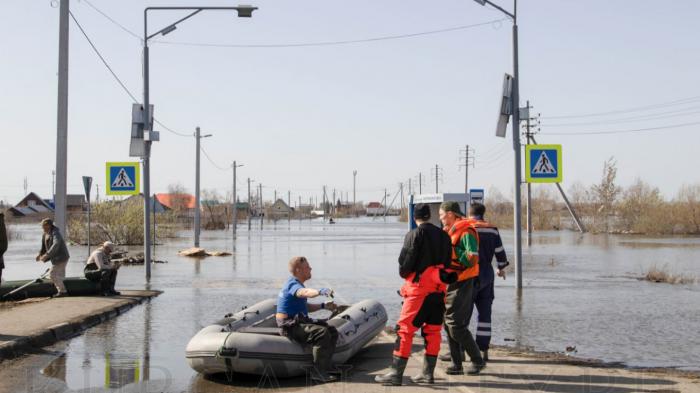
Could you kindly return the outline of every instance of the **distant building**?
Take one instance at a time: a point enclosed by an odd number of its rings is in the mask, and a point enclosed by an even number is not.
[[[277,199],[268,209],[270,217],[286,217],[293,214],[294,209],[289,206],[283,199]]]
[[[35,193],[30,191],[19,203],[7,210],[15,217],[20,217],[31,216],[37,214],[48,214],[53,212],[53,207]]]
[[[155,199],[162,205],[167,209],[183,211],[184,210],[194,210],[196,205],[196,201],[194,196],[190,194],[177,194],[161,193],[159,194],[155,194]]]
[[[66,212],[81,212],[87,210],[87,202],[83,194],[67,194],[66,197]]]
[[[370,202],[367,206],[366,211],[367,216],[370,216],[383,215],[385,211],[385,209],[380,202]]]

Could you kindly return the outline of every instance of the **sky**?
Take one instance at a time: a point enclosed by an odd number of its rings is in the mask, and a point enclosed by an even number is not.
[[[409,0],[294,1],[249,0],[259,8],[249,20],[221,11],[203,12],[179,25],[176,31],[151,41],[151,100],[158,120],[181,136],[159,127],[161,141],[153,144],[151,190],[162,193],[178,182],[192,193],[195,181],[195,126],[214,136],[202,140],[201,187],[225,196],[232,186],[232,161],[245,165],[238,169],[239,198],[246,200],[246,178],[262,184],[265,200],[291,192],[292,201],[321,198],[322,186],[352,198],[353,170],[357,170],[357,200],[382,200],[386,188],[392,200],[401,182],[416,185],[420,172],[424,191],[435,191],[434,166],[440,166],[439,192],[464,191],[464,169],[460,167],[460,151],[469,145],[476,159],[469,171],[470,188],[492,189],[511,195],[514,179],[511,127],[505,139],[494,136],[504,73],[512,73],[512,24],[501,12],[470,0],[430,2]],[[700,28],[696,21],[700,6],[696,0],[653,1],[649,0],[521,0],[518,9],[521,107],[529,100],[533,117],[541,113],[537,142],[563,145],[563,188],[578,182],[587,186],[600,180],[604,160],[615,157],[620,185],[627,186],[639,178],[659,188],[670,199],[682,185],[698,183],[700,132]],[[59,3],[47,0],[4,0],[0,23],[0,199],[16,204],[23,195],[25,177],[29,190],[49,199],[55,165]],[[69,84],[68,193],[82,193],[81,176],[92,176],[104,197],[105,162],[138,160],[128,156],[132,100],[100,60],[71,19]],[[186,5],[183,1],[146,1],[72,0],[71,11],[116,75],[138,100],[143,99],[142,56],[143,11],[146,6]],[[159,11],[148,15],[152,33],[185,15],[181,12]],[[209,0],[206,5],[227,6],[239,3]],[[510,11],[513,3],[494,0]]]

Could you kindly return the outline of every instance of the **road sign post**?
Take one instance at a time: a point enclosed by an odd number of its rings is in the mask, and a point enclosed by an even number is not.
[[[91,246],[91,207],[90,196],[92,180],[92,177],[87,176],[83,176],[82,179],[84,187],[87,204],[87,245],[88,257],[90,256]]]

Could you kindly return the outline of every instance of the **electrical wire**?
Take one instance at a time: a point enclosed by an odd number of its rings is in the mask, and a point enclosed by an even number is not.
[[[216,168],[222,171],[227,171],[231,169],[231,168],[222,167],[216,164],[211,158],[206,151],[203,146],[200,146],[200,149],[209,162]]]
[[[700,96],[694,96],[664,103],[654,104],[618,110],[603,112],[574,115],[548,116],[542,116],[542,119],[564,119],[575,118],[598,117],[624,113],[636,112],[670,107],[700,101]]]
[[[103,64],[128,96],[132,99],[133,103],[138,103],[138,101],[134,94],[128,89],[123,81],[119,77],[104,57],[97,48],[84,29],[72,12],[69,10],[69,14],[76,25],[95,53],[99,58]],[[191,135],[178,132],[167,126],[154,117],[154,121],[166,130],[178,136],[185,137],[191,137]]]
[[[396,35],[391,35],[362,39],[331,41],[327,41],[300,43],[274,44],[231,44],[186,42],[157,40],[153,43],[168,45],[201,47],[234,48],[282,48],[305,47],[333,46],[363,43],[410,38],[421,36],[451,32],[489,25],[507,20],[507,18],[500,18],[484,22],[421,32]]]
[[[508,18],[500,18],[474,24],[464,25],[446,28],[413,33],[383,36],[362,39],[297,43],[263,44],[229,44],[207,43],[186,42],[155,40],[151,42],[166,45],[189,46],[210,47],[245,48],[279,48],[331,46],[352,44],[391,40],[410,38],[421,36],[445,33],[496,24],[510,19]],[[87,0],[83,0],[89,6],[112,23],[128,34],[140,40],[144,39],[123,25],[95,6]]]
[[[700,122],[691,122],[689,123],[677,124],[673,125],[654,127],[634,129],[621,130],[599,131],[585,131],[579,132],[559,133],[541,132],[541,134],[546,135],[575,136],[584,135],[595,135],[616,134],[646,132],[661,130],[672,129],[676,129],[688,126],[696,125],[700,125]]]
[[[81,0],[84,2],[90,7],[125,32],[134,37],[140,41],[143,41],[143,38],[136,33],[127,28],[112,18],[107,14],[95,6],[88,0]]]
[[[547,124],[547,123],[540,125],[543,127],[569,127],[591,125],[605,125],[612,124],[631,123],[649,120],[654,120],[672,118],[689,116],[691,115],[700,113],[700,107],[691,107],[683,109],[658,113],[624,118],[602,121],[583,122],[575,123]]]

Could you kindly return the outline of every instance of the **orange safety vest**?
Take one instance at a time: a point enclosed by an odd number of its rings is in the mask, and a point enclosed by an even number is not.
[[[450,235],[452,246],[452,258],[449,269],[458,272],[458,281],[462,281],[479,276],[478,248],[472,255],[467,256],[472,265],[471,267],[466,267],[460,263],[455,251],[455,247],[459,244],[463,236],[469,234],[474,236],[478,245],[479,240],[479,236],[474,227],[472,221],[461,218],[458,218],[456,222],[449,228],[443,228]]]

